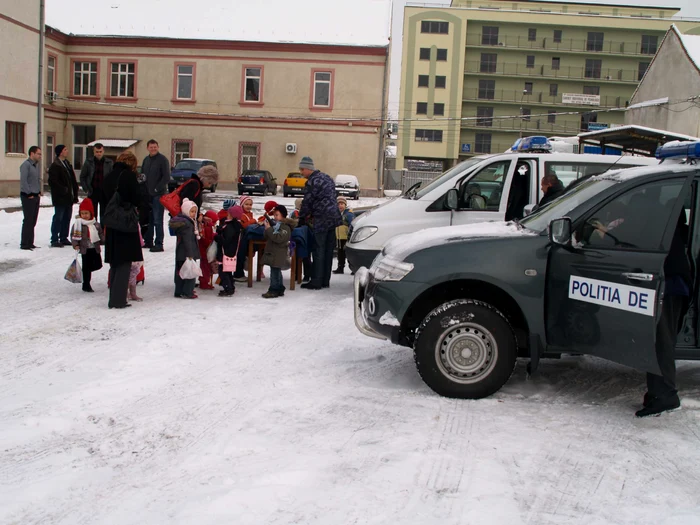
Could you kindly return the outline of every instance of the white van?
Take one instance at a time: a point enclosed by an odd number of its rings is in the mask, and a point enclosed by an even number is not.
[[[519,219],[524,216],[526,206],[536,204],[541,198],[540,180],[549,169],[557,174],[565,186],[582,177],[603,173],[612,167],[619,168],[638,166],[657,165],[658,159],[644,157],[558,153],[529,153],[520,151],[511,153],[472,157],[449,170],[426,186],[409,189],[403,196],[364,213],[353,221],[346,252],[351,270],[356,271],[360,266],[370,267],[375,257],[393,236],[429,228],[481,222]],[[447,205],[447,192],[454,188],[458,190],[457,210],[451,210]]]

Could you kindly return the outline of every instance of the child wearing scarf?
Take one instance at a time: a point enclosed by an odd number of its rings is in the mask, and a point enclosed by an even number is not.
[[[104,240],[104,235],[102,227],[96,220],[94,214],[94,208],[91,199],[87,198],[80,203],[79,210],[79,218],[77,218],[72,229],[71,242],[74,249],[79,251],[82,256],[82,274],[83,278],[82,289],[85,292],[93,292],[91,285],[91,273],[102,268],[102,260],[100,251],[100,247]]]

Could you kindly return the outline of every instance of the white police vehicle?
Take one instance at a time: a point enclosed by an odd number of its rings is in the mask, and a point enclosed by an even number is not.
[[[520,219],[525,215],[525,209],[538,203],[541,198],[540,180],[549,170],[557,174],[565,185],[576,179],[604,172],[609,169],[658,164],[656,159],[640,157],[582,154],[550,153],[551,145],[545,137],[528,137],[518,140],[509,153],[474,157],[457,165],[426,186],[411,188],[401,197],[365,213],[354,221],[346,251],[350,267],[354,271],[363,266],[368,267],[385,244],[395,236],[428,228],[452,226],[488,221]],[[448,208],[446,197],[450,189],[458,189],[458,201],[455,209]]]

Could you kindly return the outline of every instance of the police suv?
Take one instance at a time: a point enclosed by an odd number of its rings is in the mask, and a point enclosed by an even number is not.
[[[432,390],[447,397],[480,398],[493,394],[508,381],[518,356],[530,358],[529,369],[536,370],[540,358],[570,353],[593,355],[659,375],[655,349],[655,331],[664,289],[663,267],[675,229],[682,227],[694,276],[700,249],[700,174],[700,142],[671,144],[657,150],[661,165],[612,171],[587,179],[550,204],[519,221],[479,223],[447,228],[434,228],[396,237],[386,245],[368,270],[360,267],[354,280],[355,322],[361,333],[412,348],[419,373]],[[698,288],[693,286],[691,305],[678,340],[676,359],[700,359],[697,310]],[[446,192],[445,203],[449,210],[459,208],[460,186]]]
[[[413,187],[401,197],[374,209],[353,221],[348,243],[345,248],[350,268],[355,271],[362,266],[369,267],[375,257],[389,240],[398,235],[435,227],[460,225],[488,221],[521,219],[527,209],[541,200],[540,181],[546,172],[555,173],[565,185],[576,179],[604,172],[612,167],[617,168],[658,164],[657,159],[640,157],[565,153],[550,153],[552,147],[546,137],[529,137],[518,140],[510,153],[474,157],[457,165],[424,187]],[[446,196],[452,188],[458,191],[457,205],[451,210],[446,205]]]

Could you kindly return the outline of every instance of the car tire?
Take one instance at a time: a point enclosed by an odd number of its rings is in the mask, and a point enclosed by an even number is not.
[[[487,303],[473,300],[455,300],[441,305],[428,314],[417,330],[414,347],[414,359],[421,378],[436,393],[444,397],[467,399],[479,399],[495,394],[508,380],[513,372],[517,356],[517,343],[512,327],[501,312]]]
[[[268,196],[269,194],[269,190],[266,186],[263,190],[262,195],[264,196]]]
[[[288,192],[284,191],[283,192],[283,197],[287,197],[289,196]]]
[[[278,192],[278,188],[276,186],[273,191],[273,196],[277,196]]]

